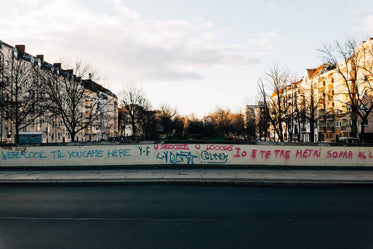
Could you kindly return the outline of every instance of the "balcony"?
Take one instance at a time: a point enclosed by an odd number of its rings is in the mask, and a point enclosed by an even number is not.
[[[319,127],[318,130],[320,132],[326,132],[326,128],[324,127]]]
[[[342,126],[341,128],[340,126],[340,131],[347,131],[348,129],[348,127],[346,126]]]

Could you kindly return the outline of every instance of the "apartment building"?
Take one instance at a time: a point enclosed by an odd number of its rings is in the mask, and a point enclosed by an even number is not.
[[[343,61],[336,64],[338,65],[325,64],[313,69],[307,69],[301,81],[286,86],[281,89],[281,94],[272,94],[272,98],[282,97],[283,109],[287,110],[288,116],[292,119],[289,124],[289,118],[283,118],[282,125],[284,134],[293,132],[293,139],[298,134],[299,139],[294,141],[311,142],[337,142],[342,138],[360,138],[364,132],[365,142],[373,142],[373,105],[373,38],[363,42],[354,50],[353,54],[348,57]],[[285,135],[285,142],[291,140]],[[294,127],[290,130],[285,128]]]
[[[117,136],[118,130],[118,100],[116,95],[91,79],[83,80],[70,69],[66,70],[62,68],[60,63],[51,64],[45,61],[43,55],[34,56],[26,53],[24,45],[16,45],[15,47],[0,41],[0,99],[1,103],[0,116],[0,143],[14,143],[16,139],[16,134],[29,133],[41,134],[43,143],[79,141],[96,141]],[[71,101],[72,88],[67,88],[68,84],[76,86],[83,93],[77,102]],[[62,118],[62,111],[66,115],[75,116],[74,124],[69,124],[71,120]],[[71,132],[71,125],[75,127],[76,133]],[[74,112],[70,107],[75,106]],[[54,95],[52,90],[56,90]],[[70,135],[74,134],[74,139]]]
[[[84,135],[85,135],[84,140],[87,141],[95,141],[106,140],[110,138],[118,136],[118,99],[116,95],[109,90],[105,88],[101,85],[89,79],[81,81],[83,82],[87,97],[88,96],[96,96],[97,99],[93,102],[97,102],[99,111],[98,112],[99,117],[86,129]],[[85,106],[92,104],[92,98],[85,98],[83,112],[85,112]]]

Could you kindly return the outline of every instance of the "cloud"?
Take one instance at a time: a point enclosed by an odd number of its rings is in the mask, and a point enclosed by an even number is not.
[[[285,7],[284,3],[280,1],[276,0],[274,0],[266,3],[266,7],[274,14],[281,17],[292,18],[290,19],[297,18],[301,18],[308,17],[312,16],[315,12],[316,11],[314,7],[312,6],[307,6],[307,8],[304,8],[303,4],[300,4],[300,1]]]
[[[367,16],[361,20],[359,27],[359,29],[370,34],[372,34],[373,32],[373,15],[368,15],[370,16]]]
[[[270,1],[272,2],[267,2],[266,5],[271,11],[272,9],[272,12],[282,15],[283,13],[283,12],[280,7],[276,2]]]
[[[264,50],[268,50],[272,48],[272,42],[278,38],[279,36],[280,35],[274,32],[268,32],[266,33],[261,33],[259,34],[255,37],[249,38],[248,43],[252,46],[256,46],[259,48]]]
[[[48,61],[53,63],[61,57],[80,58],[87,61],[117,84],[132,81],[142,82],[155,81],[172,81],[196,79],[203,78],[203,71],[210,68],[221,67],[226,68],[238,66],[245,66],[258,62],[259,56],[250,52],[248,46],[219,44],[217,34],[221,30],[230,31],[225,27],[221,28],[215,27],[214,23],[201,18],[190,22],[178,20],[160,20],[144,18],[138,13],[128,8],[119,0],[105,1],[85,1],[63,0],[42,0],[32,1],[18,0],[9,2],[7,11],[0,17],[0,21],[3,25],[0,34],[1,39],[9,43],[13,42],[26,44],[26,50],[30,48],[38,54],[43,53]],[[260,37],[259,46],[268,47],[274,35],[268,34]]]

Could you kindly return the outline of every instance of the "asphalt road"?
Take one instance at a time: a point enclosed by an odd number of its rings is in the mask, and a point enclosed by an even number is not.
[[[373,187],[335,188],[311,188],[216,186],[166,185],[66,186],[41,186],[0,186],[0,249],[18,249],[87,248],[91,249],[98,248],[158,248],[162,249],[173,248],[220,248],[287,248],[324,248],[333,249],[373,248]]]

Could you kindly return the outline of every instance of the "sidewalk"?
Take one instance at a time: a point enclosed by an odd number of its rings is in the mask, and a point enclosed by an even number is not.
[[[271,169],[178,169],[79,169],[78,170],[66,169],[8,170],[0,170],[0,184],[209,184],[216,185],[220,184],[227,185],[256,185],[260,186],[265,185],[373,185],[373,169],[367,169],[281,169],[277,168]]]

